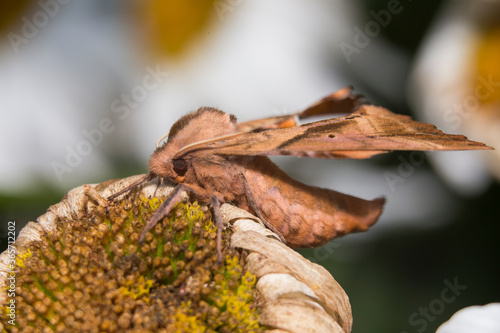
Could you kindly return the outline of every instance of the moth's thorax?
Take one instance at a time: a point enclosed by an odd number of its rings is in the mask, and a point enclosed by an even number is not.
[[[182,179],[174,169],[172,159],[182,148],[195,143],[235,133],[236,131],[236,120],[234,116],[213,108],[203,107],[194,112],[186,115],[179,119],[171,128],[167,142],[156,150],[152,155],[149,162],[149,168],[151,172],[157,175],[174,181]],[[187,158],[188,170],[186,177],[190,177],[191,162],[192,158]]]
[[[199,109],[195,112],[187,115],[178,120],[171,128],[167,144],[174,146],[179,149],[186,145],[226,135],[235,133],[236,129],[236,120],[234,116],[214,108],[209,108],[205,107]]]

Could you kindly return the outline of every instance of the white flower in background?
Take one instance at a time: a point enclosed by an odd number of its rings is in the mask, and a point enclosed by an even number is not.
[[[442,178],[446,180],[451,187],[465,195],[481,194],[491,183],[490,173],[500,179],[500,66],[497,58],[500,47],[500,5],[498,1],[477,0],[479,1],[450,1],[445,5],[424,42],[413,69],[408,96],[415,109],[421,116],[420,120],[433,123],[446,132],[466,134],[470,139],[481,141],[497,149],[483,153],[461,152],[451,152],[443,154],[433,154],[430,158]]]
[[[471,332],[478,333],[495,333],[500,332],[500,303],[492,303],[482,306],[471,306],[460,310],[453,315],[448,321],[444,323],[437,329],[436,333],[467,333]]]

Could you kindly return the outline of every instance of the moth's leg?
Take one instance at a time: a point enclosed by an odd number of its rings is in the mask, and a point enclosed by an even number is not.
[[[223,259],[222,254],[222,232],[224,228],[220,211],[220,204],[219,199],[215,196],[211,196],[211,202],[214,215],[214,219],[216,224],[217,230],[217,243],[218,263],[222,263]]]
[[[245,190],[245,193],[248,204],[250,207],[255,213],[260,220],[271,230],[276,234],[283,243],[287,243],[284,237],[280,231],[279,231],[265,219],[263,217],[260,212],[260,211],[255,203],[255,200],[253,195],[251,192],[250,187],[246,178],[243,174],[240,174],[240,176],[243,181],[244,186]]]
[[[180,184],[174,188],[174,189],[159,208],[148,222],[141,233],[139,237],[139,243],[142,243],[147,232],[153,228],[160,220],[169,215],[172,209],[176,203],[180,201],[182,194],[183,190],[192,190],[184,184]]]
[[[107,198],[108,201],[112,201],[119,196],[137,187],[147,181],[151,180],[156,176],[152,175],[154,174],[148,173],[141,178],[135,182],[129,185],[123,189],[113,194]]]
[[[199,197],[206,197],[204,190],[200,187],[194,185],[180,184],[179,183],[165,200],[152,217],[147,223],[139,237],[139,242],[142,243],[147,232],[153,228],[160,220],[169,215],[174,206],[179,202],[182,196],[182,191],[188,191]]]
[[[142,243],[147,232],[153,228],[160,220],[169,215],[176,203],[180,201],[183,191],[188,191],[192,193],[197,197],[206,199],[207,197],[205,190],[200,187],[195,185],[180,184],[174,188],[174,189],[155,213],[151,219],[147,223],[139,237],[139,242]],[[213,194],[210,198],[213,210],[215,223],[217,228],[217,244],[218,260],[220,264],[222,261],[222,231],[224,227],[222,221],[220,210],[220,203],[221,199]]]
[[[163,186],[164,180],[164,178],[160,178],[160,182],[157,186],[153,194],[153,197],[156,197],[156,194],[158,189],[162,184]]]

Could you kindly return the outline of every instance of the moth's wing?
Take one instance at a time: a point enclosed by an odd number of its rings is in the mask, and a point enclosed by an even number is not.
[[[273,117],[258,119],[240,123],[236,124],[238,132],[247,132],[266,129],[281,128],[292,127],[297,125],[297,119],[296,115],[286,115],[282,116]]]
[[[303,119],[314,116],[325,115],[347,115],[352,113],[362,105],[367,103],[362,95],[354,94],[352,86],[347,86],[323,98],[306,109],[296,114],[299,119]]]
[[[338,115],[349,114],[353,112],[365,102],[361,95],[354,94],[352,87],[347,86],[323,98],[304,110],[293,114],[266,118],[243,122],[236,125],[239,132],[245,132],[268,129],[293,127],[297,125],[297,119],[304,119],[309,117],[329,114],[334,115]]]
[[[483,144],[468,140],[465,136],[447,134],[439,130],[433,125],[415,121],[407,116],[395,114],[382,107],[363,105],[355,112],[347,116],[315,122],[293,127],[264,130],[259,132],[242,133],[195,144],[183,148],[176,154],[176,158],[201,150],[208,151],[213,154],[236,155],[289,155],[322,158],[365,158],[378,154],[396,150],[424,151],[445,150],[474,150],[493,149]]]

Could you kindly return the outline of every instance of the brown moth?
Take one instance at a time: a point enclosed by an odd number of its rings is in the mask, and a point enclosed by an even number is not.
[[[316,247],[347,233],[366,230],[375,223],[381,214],[385,199],[365,200],[331,190],[306,185],[291,178],[274,164],[266,155],[291,155],[301,157],[330,158],[365,158],[395,150],[479,150],[491,148],[481,143],[468,140],[465,136],[445,134],[433,125],[416,122],[409,117],[395,114],[382,107],[364,104],[359,96],[353,94],[350,87],[346,87],[324,98],[304,111],[290,115],[274,117],[239,123],[234,116],[214,108],[204,107],[179,119],[170,129],[167,142],[155,150],[149,161],[149,173],[137,182],[110,197],[112,199],[147,181],[158,177],[178,185],[147,224],[141,234],[140,241],[144,239],[145,234],[170,212],[184,190],[191,192],[199,199],[211,203],[218,232],[218,253],[221,260],[221,240],[222,224],[220,214],[220,203],[229,202],[256,215],[288,245],[293,248]],[[344,116],[298,125],[296,120],[324,114],[348,114]]]

